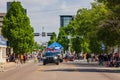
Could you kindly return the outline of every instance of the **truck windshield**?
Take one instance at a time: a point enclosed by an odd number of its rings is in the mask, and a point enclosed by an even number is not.
[[[46,51],[45,56],[55,56],[61,53],[59,52],[47,52]]]

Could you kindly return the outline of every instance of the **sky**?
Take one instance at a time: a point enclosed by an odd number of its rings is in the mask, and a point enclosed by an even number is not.
[[[15,1],[20,1],[22,5],[26,10],[27,8],[27,16],[29,17],[31,24],[31,25],[34,29],[35,34],[36,33],[40,33],[41,34],[43,32],[49,33],[50,32],[55,32],[57,34],[59,33],[60,23],[60,15],[76,15],[77,10],[80,9],[85,8],[89,8],[90,10],[91,6],[90,3],[94,1],[95,0],[17,0]],[[7,3],[5,2],[10,2],[15,0],[0,0],[0,13],[3,12],[1,13],[6,13],[7,9]],[[48,42],[50,37],[49,36],[45,37],[39,36],[35,36],[34,38],[36,42],[40,43],[43,42]]]

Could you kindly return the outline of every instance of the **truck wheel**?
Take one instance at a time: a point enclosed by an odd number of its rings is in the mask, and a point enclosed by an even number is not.
[[[59,62],[56,62],[56,65],[59,65]]]
[[[43,61],[43,65],[46,65],[45,61],[44,63]]]

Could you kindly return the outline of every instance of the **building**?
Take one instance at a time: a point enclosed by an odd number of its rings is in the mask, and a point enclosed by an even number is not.
[[[9,10],[11,2],[7,2],[7,12]]]
[[[1,61],[4,62],[2,61],[6,62],[6,56],[12,53],[13,50],[10,48],[8,44],[9,44],[7,40],[4,39],[1,32],[2,28],[3,17],[7,14],[5,13],[0,13],[0,63]],[[10,4],[13,2],[7,2],[7,13],[10,7]],[[25,13],[27,14],[27,9],[25,9]]]
[[[2,26],[3,18],[5,15],[5,13],[0,13],[0,34],[1,36],[1,32]]]
[[[2,61],[6,62],[6,55],[7,43],[5,39],[1,36],[1,32],[2,26],[3,18],[5,15],[5,13],[0,13],[0,62],[4,62]]]
[[[74,16],[72,15],[61,15],[60,18],[60,27],[64,27],[68,25],[70,21],[74,19]]]

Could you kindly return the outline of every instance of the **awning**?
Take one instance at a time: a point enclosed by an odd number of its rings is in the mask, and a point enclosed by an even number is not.
[[[63,46],[57,42],[56,42],[52,43],[52,44],[48,46],[48,48],[61,49],[63,48]]]

